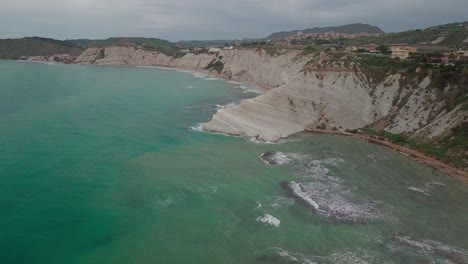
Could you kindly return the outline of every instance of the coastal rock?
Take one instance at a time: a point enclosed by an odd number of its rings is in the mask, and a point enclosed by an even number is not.
[[[272,166],[275,165],[282,165],[291,162],[291,159],[285,154],[281,152],[275,151],[269,151],[264,153],[260,156],[260,158],[261,160],[268,165]]]
[[[389,238],[389,242],[404,248],[413,250],[422,254],[427,254],[436,255],[458,264],[468,264],[468,251],[457,247],[449,246],[437,241],[422,239],[421,240],[412,238],[407,236],[394,235]],[[393,250],[401,250],[397,247],[393,247]]]

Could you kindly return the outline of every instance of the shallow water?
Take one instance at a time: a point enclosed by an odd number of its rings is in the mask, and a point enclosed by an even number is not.
[[[453,246],[468,249],[468,188],[460,182],[413,161],[391,150],[352,139],[339,136],[300,134],[281,145],[256,144],[245,139],[194,131],[190,128],[209,120],[219,106],[257,95],[223,81],[174,71],[138,68],[32,64],[0,60],[0,246],[0,263],[367,263],[417,263],[431,260],[441,263],[445,258],[430,252],[423,252],[390,242],[389,237],[396,233],[416,239],[432,239]],[[282,181],[293,181],[303,186],[321,207],[318,213],[288,196],[281,186]],[[258,157],[266,151],[281,151],[290,161],[274,166],[267,165]],[[335,218],[337,212],[366,218],[362,223],[341,222]]]

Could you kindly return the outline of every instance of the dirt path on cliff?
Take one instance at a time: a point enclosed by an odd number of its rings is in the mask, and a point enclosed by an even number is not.
[[[468,172],[462,170],[445,163],[413,149],[389,142],[390,141],[381,140],[368,136],[364,135],[339,132],[316,130],[310,130],[310,129],[305,132],[324,134],[339,135],[351,137],[357,139],[366,141],[373,144],[384,146],[399,152],[404,155],[410,157],[415,160],[432,168],[439,170],[457,178],[461,180],[466,183],[468,183]]]

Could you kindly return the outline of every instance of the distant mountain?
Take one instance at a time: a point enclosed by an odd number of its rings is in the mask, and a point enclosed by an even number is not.
[[[36,37],[25,37],[27,38],[15,39],[0,39],[0,58],[5,59],[17,59],[23,56],[48,56],[56,54],[62,54],[79,55],[83,50],[82,48],[74,44],[67,41],[63,41],[46,38]]]
[[[366,24],[358,23],[354,23],[356,24],[351,24],[347,25],[331,27],[316,27],[309,29],[299,30],[287,31],[277,32],[270,35],[265,39],[276,40],[282,39],[289,36],[301,31],[305,33],[319,33],[332,32],[348,34],[367,33],[383,33],[385,32],[378,27]]]
[[[464,22],[460,22],[434,26],[424,29],[419,29],[406,31],[395,33],[389,33],[376,37],[366,37],[350,40],[348,44],[352,45],[375,44],[392,44],[433,45],[450,47],[455,48],[468,48],[468,21]]]

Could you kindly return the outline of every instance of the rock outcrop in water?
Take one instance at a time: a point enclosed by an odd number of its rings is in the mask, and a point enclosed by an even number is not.
[[[239,105],[218,110],[210,122],[203,125],[204,130],[257,138],[261,140],[274,141],[305,130],[336,130],[340,131],[358,129],[371,124],[378,128],[393,133],[404,133],[423,138],[432,138],[444,135],[467,120],[466,102],[457,105],[453,105],[455,86],[448,84],[433,84],[430,73],[413,76],[396,72],[387,74],[383,77],[374,76],[353,62],[347,66],[344,59],[333,59],[341,63],[329,65],[332,54],[304,54],[298,50],[282,51],[273,56],[262,49],[249,49],[223,50],[218,53],[187,54],[177,58],[132,47],[108,47],[106,48],[90,48],[77,58],[76,63],[109,65],[110,64],[162,66],[209,72],[227,79],[252,82],[271,89],[258,97],[244,101]]]
[[[390,237],[390,242],[401,247],[393,247],[393,251],[404,249],[408,249],[426,255],[436,255],[450,261],[447,263],[468,264],[468,253],[463,249],[451,246],[446,245],[436,241],[424,239],[420,240],[411,238],[407,236],[394,235]]]

